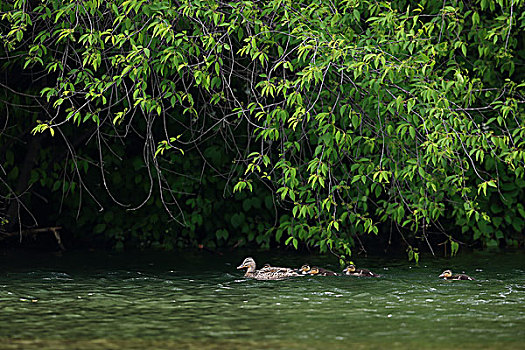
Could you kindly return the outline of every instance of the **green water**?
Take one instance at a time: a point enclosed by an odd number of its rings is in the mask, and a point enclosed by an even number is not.
[[[447,259],[424,257],[419,267],[400,259],[354,259],[361,265],[383,275],[380,279],[345,277],[303,277],[280,281],[263,281],[247,280],[235,268],[247,254],[226,256],[149,253],[114,255],[90,253],[69,253],[62,256],[0,256],[0,349],[327,349],[525,349],[525,254],[512,252],[503,254],[476,254]],[[306,262],[339,270],[332,257],[258,254],[251,254],[261,265],[267,261],[275,265],[299,266]],[[436,277],[446,268],[470,274],[477,281],[444,281]]]

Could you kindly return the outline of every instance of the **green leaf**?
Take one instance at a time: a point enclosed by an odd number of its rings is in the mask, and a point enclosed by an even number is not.
[[[99,234],[103,232],[106,228],[106,224],[103,223],[99,223],[101,224],[98,224],[94,227],[93,231],[95,234]]]
[[[354,9],[353,14],[357,22],[361,21],[360,20],[360,13],[358,9]]]
[[[412,139],[415,139],[416,133],[415,128],[411,126],[409,128],[409,132]]]
[[[357,114],[353,114],[351,120],[352,120],[352,124],[355,129],[358,129],[360,125],[360,119],[358,115]]]

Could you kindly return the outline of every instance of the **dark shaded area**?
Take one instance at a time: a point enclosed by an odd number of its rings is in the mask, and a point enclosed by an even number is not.
[[[330,252],[344,260],[354,254],[407,253],[412,260],[427,252],[451,256],[459,250],[525,246],[525,200],[523,122],[524,35],[525,22],[513,8],[503,7],[493,1],[453,2],[446,8],[441,1],[403,1],[349,4],[297,2],[287,8],[255,2],[202,4],[169,2],[143,3],[116,1],[74,10],[64,4],[37,1],[20,4],[2,3],[1,40],[0,116],[0,172],[0,245],[8,249],[19,246],[32,250],[58,250],[60,239],[66,248],[175,250],[185,248],[225,254],[240,248],[280,248]],[[508,27],[495,17],[501,9],[514,23]],[[60,226],[60,238],[48,229]]]

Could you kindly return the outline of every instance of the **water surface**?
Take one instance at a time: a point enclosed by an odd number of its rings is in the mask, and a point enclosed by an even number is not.
[[[279,281],[258,281],[245,279],[235,268],[247,254],[223,256],[206,254],[150,253],[127,254],[67,253],[62,256],[0,256],[0,349],[13,349],[299,349],[525,349],[525,253],[510,252],[503,254],[471,254],[450,259],[424,258],[418,267],[402,259],[353,259],[357,264],[384,275],[380,279],[346,277],[302,277]],[[307,262],[340,271],[334,258],[298,255],[273,255],[251,254],[258,262],[297,267]],[[446,268],[470,274],[477,281],[444,281],[436,277]]]

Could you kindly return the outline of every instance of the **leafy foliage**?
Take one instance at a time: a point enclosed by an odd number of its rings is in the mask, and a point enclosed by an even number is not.
[[[251,241],[268,246],[272,239],[296,247],[301,243],[348,257],[352,248],[370,235],[399,237],[411,259],[419,260],[419,249],[427,246],[432,252],[443,239],[454,256],[462,243],[483,245],[520,244],[525,227],[524,190],[525,135],[524,104],[525,17],[522,0],[443,1],[275,1],[257,2],[111,0],[71,1],[46,0],[38,3],[21,0],[3,6],[2,37],[6,71],[14,75],[18,66],[31,74],[32,89],[20,96],[38,107],[31,131],[50,143],[40,150],[42,160],[31,179],[54,192],[62,188],[63,203],[70,211],[86,192],[92,200],[79,217],[80,223],[106,233],[119,244],[129,240],[162,242],[167,245],[240,244]],[[67,149],[64,162],[56,169],[49,149],[59,135]],[[101,215],[95,213],[113,203],[140,213],[141,220],[131,220],[116,206]],[[167,215],[182,225],[161,231]],[[17,114],[15,124],[24,129],[30,124]],[[93,193],[97,182],[105,194]],[[14,163],[5,162],[4,168],[15,169]]]

